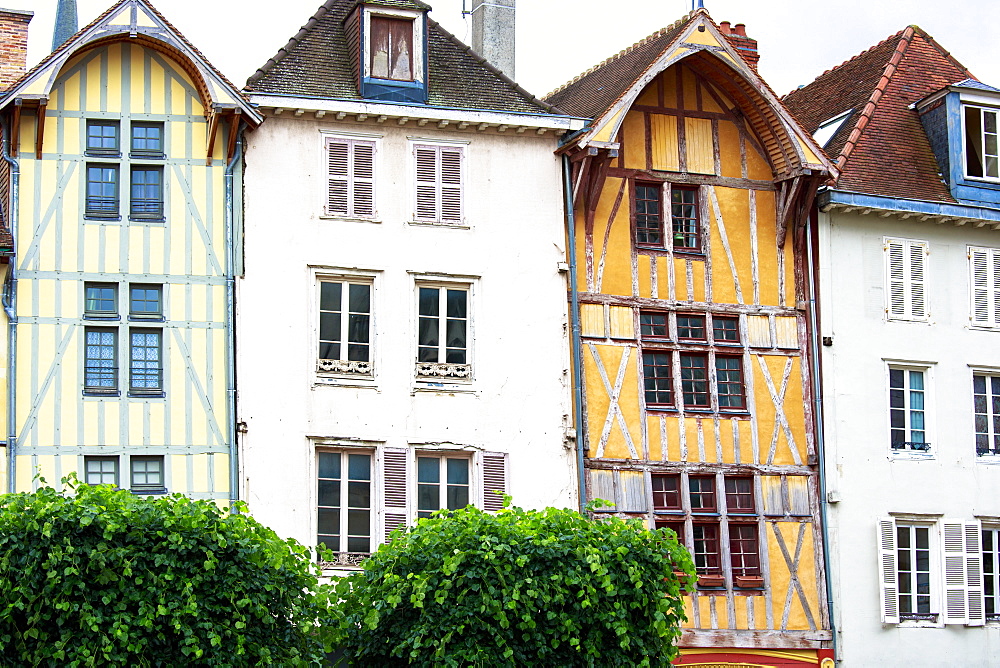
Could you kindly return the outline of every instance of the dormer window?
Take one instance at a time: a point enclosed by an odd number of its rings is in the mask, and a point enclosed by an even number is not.
[[[372,77],[402,81],[413,81],[413,20],[373,15],[370,21],[371,36],[370,51],[371,55],[370,72]]]
[[[1000,110],[967,105],[964,107],[965,129],[965,153],[966,175],[971,178],[981,178],[1000,181],[1000,149],[998,149],[998,117]]]

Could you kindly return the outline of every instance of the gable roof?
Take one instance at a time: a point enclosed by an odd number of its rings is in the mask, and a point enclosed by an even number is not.
[[[214,107],[238,108],[253,127],[261,122],[262,118],[242,93],[218,70],[147,0],[120,0],[56,49],[7,89],[0,99],[1,109],[17,98],[46,99],[64,63],[77,51],[89,45],[125,40],[161,50],[180,62],[193,77],[206,104],[206,114]]]
[[[358,4],[372,4],[424,10],[429,6],[415,0],[373,0],[369,3],[360,3],[356,0],[327,0],[291,40],[248,79],[245,91],[254,94],[281,95],[297,97],[362,101],[355,78],[351,51],[343,22]],[[532,96],[433,20],[428,19],[428,106],[516,113],[564,115],[562,111]]]
[[[840,190],[890,197],[948,202],[955,202],[945,183],[918,114],[910,105],[947,86],[973,77],[968,70],[919,27],[910,26],[822,75],[813,82],[786,95],[783,101],[809,133],[814,133],[822,123],[846,111],[852,115],[827,143],[825,149],[842,170],[835,186]]]

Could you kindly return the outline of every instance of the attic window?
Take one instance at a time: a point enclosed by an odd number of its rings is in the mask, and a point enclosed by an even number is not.
[[[846,121],[851,114],[852,110],[848,110],[822,123],[813,135],[814,140],[823,148],[829,143]]]
[[[965,151],[966,173],[968,177],[1000,180],[1000,151],[998,151],[998,118],[1000,110],[977,107],[968,105],[964,107],[965,127]]]
[[[372,15],[371,20],[370,72],[372,77],[401,81],[413,81],[413,20]]]

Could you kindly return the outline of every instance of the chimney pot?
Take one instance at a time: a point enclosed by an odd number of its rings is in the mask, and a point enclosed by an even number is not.
[[[746,37],[745,24],[740,23],[735,25],[733,29],[736,34],[740,36]]]
[[[514,79],[515,67],[515,0],[472,0],[472,48],[486,59],[491,65],[499,70],[510,79]]]
[[[720,29],[723,34],[731,34],[731,22],[727,21],[722,21],[719,25]]]

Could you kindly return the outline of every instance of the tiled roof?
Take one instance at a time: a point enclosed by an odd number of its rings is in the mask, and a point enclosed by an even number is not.
[[[267,94],[361,101],[354,75],[350,51],[343,24],[352,9],[359,3],[355,0],[328,0],[284,47],[249,79],[245,90],[252,94]],[[561,111],[535,98],[497,70],[482,57],[432,20],[428,20],[428,105],[453,108],[519,113],[553,114]],[[377,0],[377,4],[395,3],[414,4],[409,0]]]
[[[969,88],[1000,93],[1000,89],[983,83],[973,78],[969,78],[957,83],[953,84],[956,87]]]
[[[575,116],[593,118],[613,105],[658,58],[681,33],[693,14],[688,14],[673,24],[652,34],[592,68],[546,96],[545,101]]]
[[[909,105],[949,85],[973,75],[919,27],[910,26],[868,50],[819,76],[815,81],[786,95],[782,101],[809,133],[814,133],[822,123],[848,110],[852,111],[851,117],[829,141],[824,149],[842,169],[836,187],[842,190],[888,197],[948,202],[954,201],[940,174],[940,170],[918,115]]]

